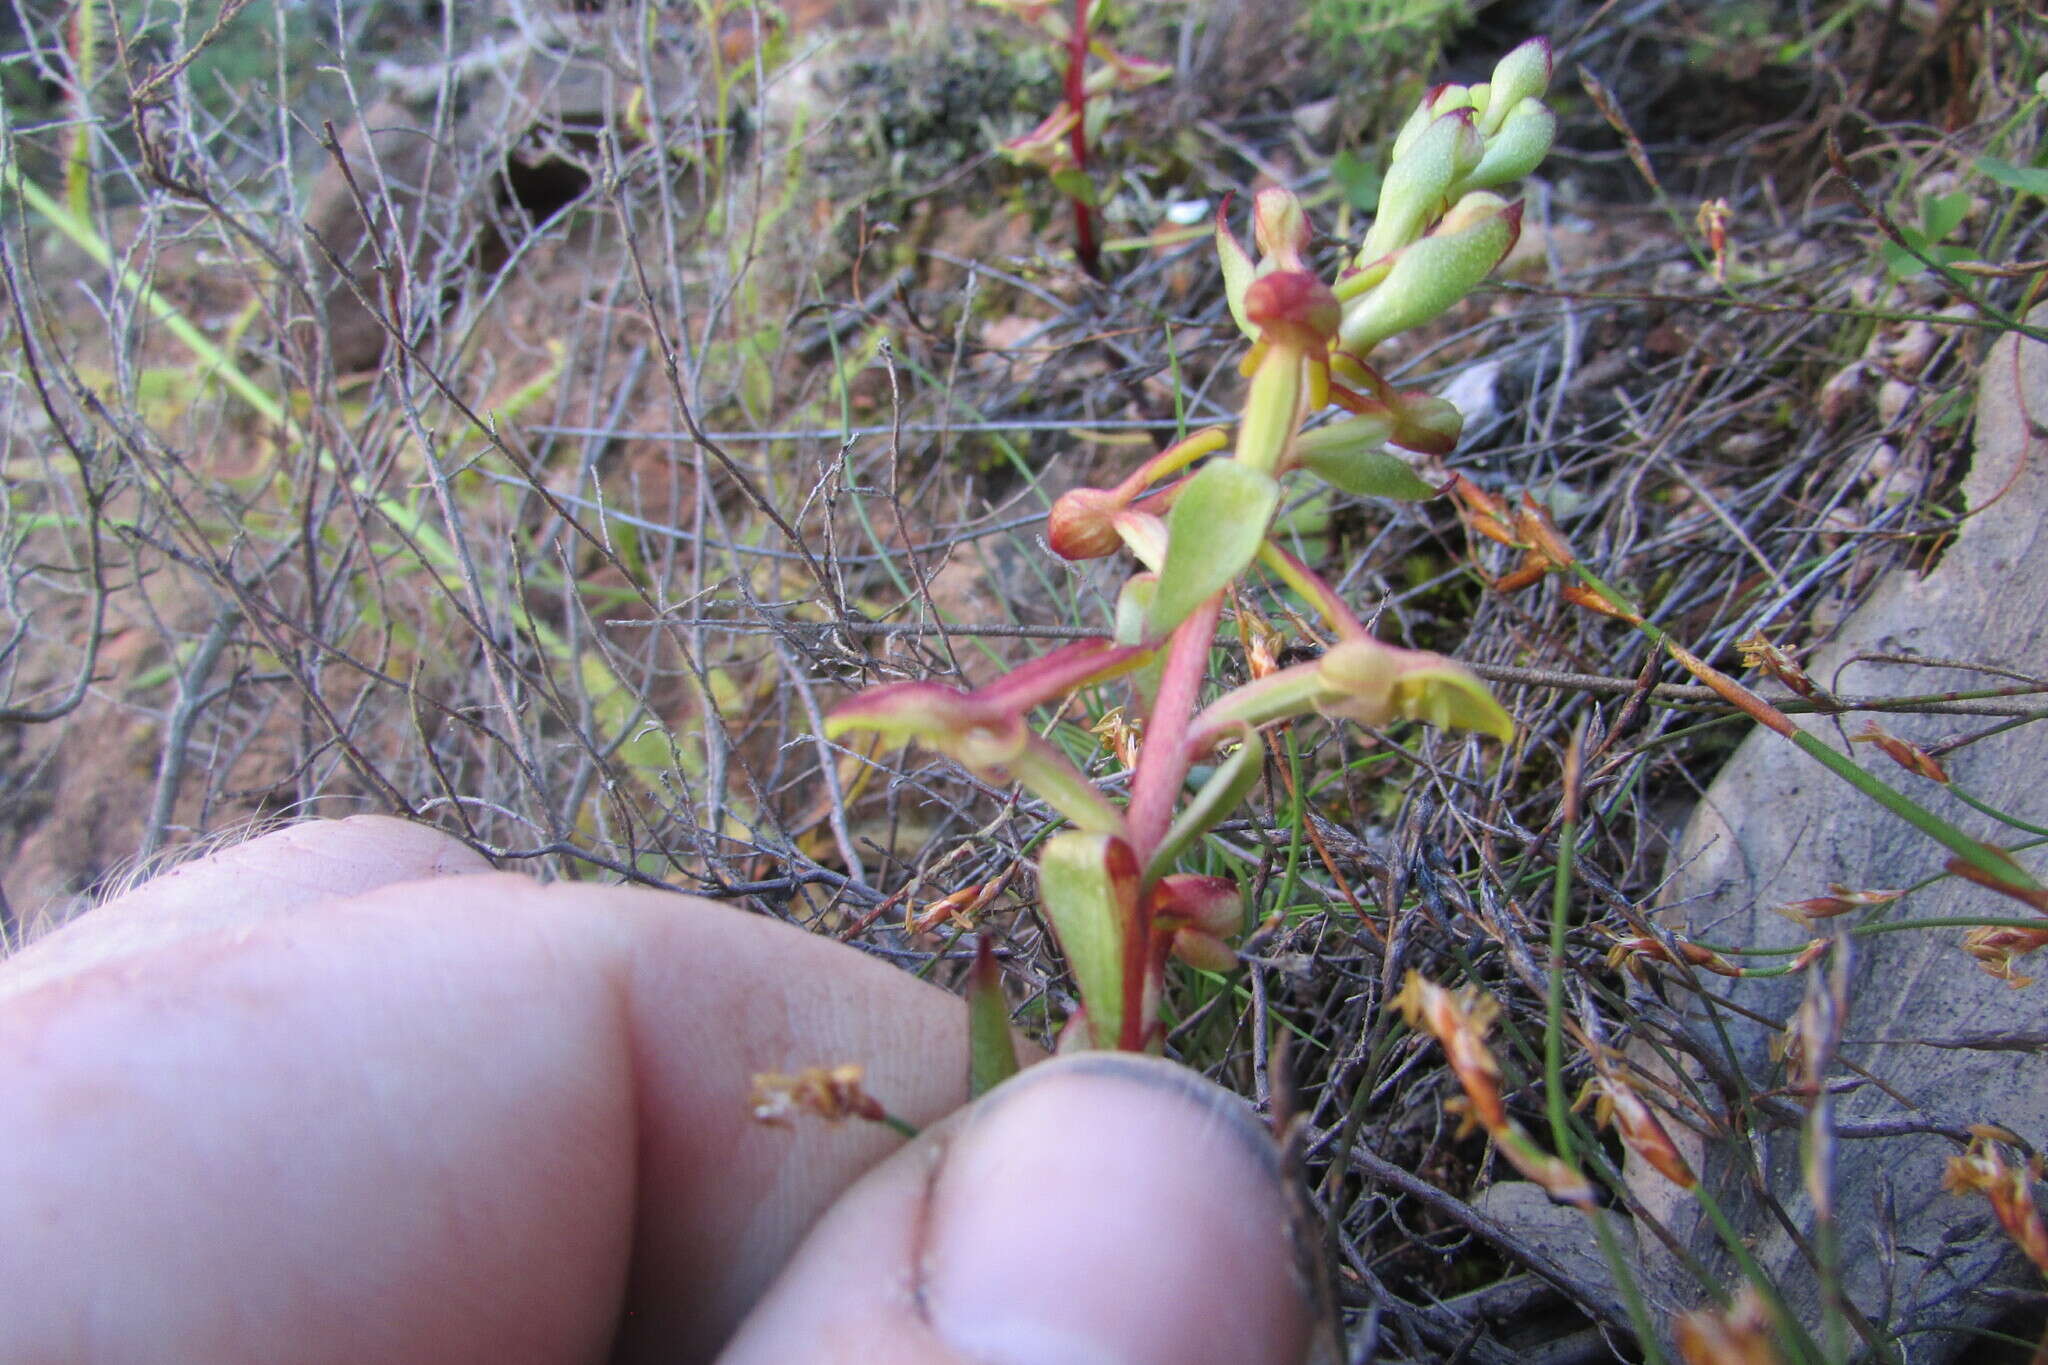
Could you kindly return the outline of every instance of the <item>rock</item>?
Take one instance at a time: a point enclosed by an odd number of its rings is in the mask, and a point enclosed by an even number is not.
[[[386,63],[377,74],[389,93],[338,138],[343,166],[330,155],[309,192],[303,227],[315,240],[313,293],[320,299],[333,371],[344,375],[376,367],[386,352],[393,283],[404,282],[402,332],[423,337],[459,290],[499,269],[526,233],[587,190],[598,174],[598,135],[609,126],[629,150],[658,117],[674,151],[703,135],[689,34],[662,29],[649,44],[646,70],[654,77],[654,104],[627,72],[638,73],[632,25],[556,14],[534,31],[479,46],[455,62],[412,67]],[[315,324],[310,318],[293,327],[294,340],[310,358]]]
[[[1970,514],[1932,571],[1890,573],[1805,666],[1816,680],[1839,691],[1904,695],[1995,685],[2004,679],[1944,667],[1859,661],[1869,653],[1979,662],[2037,674],[2048,654],[2048,347],[2006,334],[1983,366],[1972,467],[1963,486]],[[1749,735],[1696,809],[1676,857],[1664,918],[1672,929],[1720,943],[1790,947],[1812,935],[1771,908],[1842,883],[1857,889],[1909,887],[1942,871],[1946,850],[1860,795],[1774,734]],[[1842,1054],[1876,1079],[1837,1098],[1837,1126],[1917,1121],[1945,1126],[2000,1123],[2035,1144],[2048,1140],[2048,1070],[2036,1052],[1939,1049],[1912,1040],[2048,1032],[2048,985],[2018,991],[1980,970],[1959,948],[1961,928],[1864,936],[1856,940]],[[1984,1325],[2001,1306],[1980,1290],[2009,1273],[2039,1288],[1979,1197],[1943,1193],[1940,1177],[1957,1144],[1930,1133],[1837,1142],[1834,1186],[1845,1289],[1866,1316],[1895,1330]],[[2048,726],[2027,723],[1955,750],[1944,758],[1958,788],[2035,823],[2047,815]],[[1738,1148],[1713,1141],[1705,1176],[1791,1305],[1811,1322],[1818,1317],[1818,1280],[1796,1246],[1728,1162]],[[1738,1281],[1733,1265],[1690,1197],[1648,1172],[1633,1177],[1637,1197],[1730,1286]],[[1803,1233],[1812,1229],[1795,1128],[1787,1126],[1748,1139],[1773,1195]],[[2023,905],[1952,877],[1909,895],[1888,917],[2026,917]],[[2009,844],[2017,835],[1859,744],[1855,756],[1882,779],[1979,837]],[[1786,1084],[1771,1049],[1775,1031],[1728,1012],[1721,1013],[1744,1083],[1753,1094]],[[1800,1005],[1801,979],[1711,980],[1743,1009],[1782,1023]],[[1699,1302],[1699,1286],[1652,1236],[1640,1238],[1651,1299],[1669,1307]],[[1923,745],[1995,723],[1981,717],[1886,716],[1885,729]],[[1960,1332],[1913,1337],[1916,1360],[1952,1355],[1972,1340]],[[1837,749],[1863,722],[1807,718],[1801,723]],[[1715,1037],[1699,1005],[1677,989],[1666,991],[1699,1039]]]
[[[1511,1230],[1516,1243],[1537,1253],[1572,1279],[1581,1294],[1615,1319],[1626,1321],[1626,1309],[1589,1220],[1595,1216],[1605,1219],[1624,1258],[1633,1264],[1638,1255],[1635,1232],[1625,1219],[1606,1209],[1594,1214],[1554,1202],[1542,1187],[1530,1181],[1501,1181],[1480,1192],[1471,1205],[1478,1213]]]

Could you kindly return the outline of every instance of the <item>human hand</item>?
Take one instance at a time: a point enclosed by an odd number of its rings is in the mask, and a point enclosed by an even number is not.
[[[966,1026],[959,1001],[853,950],[732,909],[662,893],[498,875],[448,836],[380,816],[294,826],[183,866],[95,910],[0,965],[0,1360],[543,1362],[599,1359],[934,1365],[1297,1362],[1310,1335],[1272,1149],[1239,1102],[1179,1067],[1101,1053],[1038,1065],[963,1112]],[[914,1143],[863,1125],[762,1128],[745,1106],[754,1073],[861,1062],[869,1091],[926,1132]]]

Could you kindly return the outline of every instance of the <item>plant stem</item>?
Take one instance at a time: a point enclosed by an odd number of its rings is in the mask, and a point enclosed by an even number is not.
[[[1592,1212],[1587,1215],[1606,1263],[1622,1298],[1646,1365],[1665,1365],[1666,1359],[1656,1335],[1641,1289],[1603,1212]]]
[[[1086,67],[1089,49],[1091,0],[1074,0],[1074,15],[1068,39],[1068,64],[1065,76],[1065,97],[1076,117],[1068,138],[1076,172],[1086,174],[1088,155],[1086,124]],[[1092,207],[1080,197],[1069,196],[1074,215],[1077,259],[1091,278],[1101,279],[1100,247],[1097,240]]]
[[[1220,614],[1222,598],[1218,593],[1196,608],[1172,633],[1155,702],[1148,718],[1132,782],[1132,794],[1127,813],[1131,843],[1140,867],[1146,866],[1165,835],[1192,759],[1185,743],[1207,668],[1209,651]]]
[[[1315,572],[1269,538],[1259,549],[1259,560],[1309,603],[1341,639],[1363,639],[1369,634],[1338,594]]]
[[[1795,1359],[1803,1365],[1819,1365],[1825,1357],[1804,1326],[1786,1303],[1776,1285],[1768,1278],[1704,1182],[1695,1188],[1695,1198],[1746,1281],[1757,1290],[1784,1346],[1790,1349]]]
[[[1569,1107],[1564,1091],[1564,983],[1570,891],[1579,820],[1580,757],[1584,742],[1585,724],[1582,720],[1571,738],[1564,763],[1562,820],[1558,838],[1550,926],[1550,960],[1548,964],[1544,1063],[1547,1112],[1552,1129],[1553,1144],[1559,1157],[1567,1163],[1574,1162],[1574,1145],[1569,1118]]]

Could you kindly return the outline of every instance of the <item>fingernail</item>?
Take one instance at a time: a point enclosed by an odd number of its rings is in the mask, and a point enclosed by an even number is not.
[[[1174,1063],[1123,1054],[1097,1053],[1043,1064],[987,1097],[951,1142],[932,1188],[919,1287],[926,1316],[939,1337],[965,1358],[986,1365],[1240,1365],[1301,1360],[1312,1316],[1297,1274],[1276,1147],[1242,1101]]]

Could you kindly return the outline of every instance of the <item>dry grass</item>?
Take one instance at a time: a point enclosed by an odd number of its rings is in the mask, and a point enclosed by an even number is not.
[[[562,30],[600,57],[595,121],[547,128],[548,99],[530,88],[480,126],[474,86],[430,81],[388,121],[423,134],[424,166],[394,139],[338,143],[289,111],[374,102],[330,75],[285,101],[259,90],[217,127],[187,72],[130,118],[141,65],[110,65],[81,126],[63,109],[9,139],[55,163],[83,125],[96,155],[91,231],[224,348],[288,419],[266,418],[204,371],[117,277],[12,199],[2,241],[17,367],[0,399],[6,481],[0,671],[11,933],[102,891],[135,863],[258,820],[381,809],[439,823],[503,863],[558,877],[620,878],[737,901],[954,983],[964,925],[908,931],[904,914],[964,886],[1010,878],[973,922],[998,938],[1020,1022],[1047,1035],[1073,1001],[1017,865],[1049,830],[1048,813],[918,752],[866,756],[818,739],[819,713],[852,686],[902,676],[975,677],[1107,621],[1112,584],[1045,553],[1037,529],[1052,495],[1233,404],[1236,358],[1206,242],[1123,253],[1099,288],[1062,260],[1058,207],[988,163],[928,167],[872,144],[894,125],[833,74],[856,43],[873,70],[917,69],[901,27],[844,38],[817,27],[756,46],[750,12],[736,8],[710,37],[731,63],[704,76],[697,20],[649,35],[612,16]],[[2042,204],[1966,177],[1985,148],[2025,165],[2034,130],[2013,125],[2048,46],[1995,5],[1842,5],[1758,10],[1771,40],[1749,43],[1709,6],[1520,6],[1607,85],[1637,141],[1576,99],[1507,278],[1402,357],[1403,382],[1452,387],[1473,405],[1464,442],[1442,471],[1550,501],[1579,553],[1703,659],[1737,671],[1736,642],[1758,630],[1795,652],[1823,639],[1877,574],[1936,557],[1950,528],[1974,371],[1993,332],[1934,276],[1888,277],[1874,226],[1821,156],[1824,127],[1875,204],[1906,212],[1947,183],[1984,199],[1954,235],[2018,262],[2048,255]],[[1565,746],[1583,730],[1585,821],[1575,853],[1567,1000],[1579,1036],[1614,1044],[1655,1030],[1664,997],[1606,967],[1612,937],[1641,931],[1684,816],[1744,726],[1625,625],[1572,607],[1553,581],[1512,597],[1487,590],[1510,557],[1468,536],[1445,500],[1401,509],[1338,498],[1299,509],[1299,543],[1389,640],[1453,653],[1493,679],[1521,729],[1515,745],[1304,724],[1280,740],[1253,812],[1208,843],[1209,870],[1240,875],[1259,919],[1240,976],[1183,982],[1169,1048],[1258,1103],[1299,1116],[1297,1157],[1328,1226],[1338,1306],[1387,1358],[1508,1361],[1539,1336],[1593,1360],[1630,1330],[1612,1304],[1469,1205],[1499,1175],[1484,1144],[1455,1135],[1440,1056],[1383,1009],[1407,969],[1498,995],[1515,1106],[1539,1117],[1549,920]],[[1247,70],[1199,5],[1149,36],[1188,69],[1109,139],[1126,237],[1175,198],[1215,197],[1274,172],[1323,188],[1318,150],[1286,114],[1305,89]],[[502,178],[509,157],[547,176],[588,175],[589,193],[537,223]],[[1735,206],[1730,282],[1705,267],[1690,215],[1712,196]],[[1090,729],[1117,696],[1072,705],[1054,735],[1110,781],[1114,762]],[[1969,278],[1981,303],[2015,313],[2039,276]],[[435,191],[418,212],[391,212],[383,187],[413,174]],[[1306,646],[1277,595],[1241,604]],[[345,320],[367,321],[371,364],[339,354]],[[2025,699],[1983,704],[1984,727],[2033,710]],[[1218,679],[1244,667],[1226,628]],[[1835,378],[1868,356],[1863,388]]]

